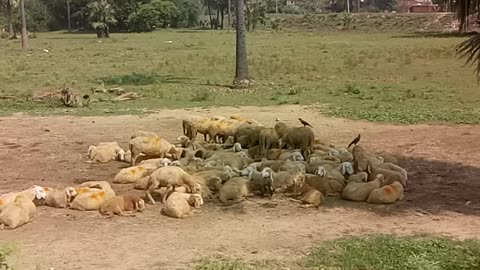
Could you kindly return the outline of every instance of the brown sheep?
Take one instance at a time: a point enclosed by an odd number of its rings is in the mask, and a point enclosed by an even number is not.
[[[145,204],[144,200],[137,196],[131,195],[124,195],[122,196],[117,196],[109,199],[105,201],[102,205],[99,210],[100,213],[107,216],[112,217],[115,215],[126,216],[134,216],[136,211],[143,212],[145,208]]]
[[[343,191],[342,196],[343,199],[353,201],[366,201],[370,193],[374,190],[380,188],[384,180],[384,175],[378,174],[374,180],[369,182],[352,182],[348,183]]]
[[[404,196],[404,190],[403,185],[399,182],[397,181],[392,184],[384,186],[380,188],[373,190],[369,195],[367,201],[368,203],[381,204],[390,204],[400,200],[403,200]]]
[[[196,208],[200,208],[203,204],[203,200],[201,196],[197,194],[189,194],[178,192],[171,192],[168,196],[162,211],[165,215],[176,218],[185,218],[191,216],[192,214],[191,206],[194,206]]]
[[[267,154],[267,150],[272,148],[276,148],[279,146],[278,141],[279,141],[279,137],[277,133],[274,128],[265,128],[260,131],[259,135],[260,155],[265,158]]]

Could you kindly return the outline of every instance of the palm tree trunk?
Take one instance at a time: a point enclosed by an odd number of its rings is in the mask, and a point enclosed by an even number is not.
[[[227,26],[228,30],[229,32],[231,28],[231,0],[228,0],[228,28]]]
[[[11,0],[7,0],[6,3],[7,15],[8,27],[9,35],[10,37],[14,35],[13,20],[13,12],[12,7]]]
[[[211,29],[213,29],[213,24],[211,12],[210,0],[207,0],[207,4],[209,16],[210,24]]]
[[[27,31],[27,27],[25,13],[25,9],[24,0],[20,0],[20,8],[22,23],[22,49],[27,50],[29,47],[28,36]]]
[[[237,0],[236,13],[236,73],[235,78],[233,83],[236,88],[246,88],[252,85],[253,81],[249,80],[248,70],[247,55],[245,27],[245,19],[244,0]]]
[[[68,32],[71,32],[71,15],[70,4],[70,0],[67,0],[67,12],[68,28]]]

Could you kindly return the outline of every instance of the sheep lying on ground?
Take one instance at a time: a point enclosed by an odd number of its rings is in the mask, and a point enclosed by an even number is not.
[[[305,177],[304,177],[299,180],[299,181],[295,186],[294,193],[295,195],[300,196],[299,200],[305,207],[309,207],[311,206],[316,207],[318,208],[324,201],[324,197],[322,193],[318,190],[312,187],[305,182]]]
[[[342,196],[343,199],[353,201],[366,201],[370,193],[374,190],[380,188],[384,180],[384,176],[382,174],[378,174],[374,180],[369,182],[352,182],[348,183],[343,191]]]
[[[177,192],[171,192],[167,197],[166,201],[162,210],[165,215],[175,218],[185,218],[192,215],[191,205],[196,208],[200,208],[203,204],[203,200],[201,196],[197,194],[192,194]]]
[[[45,199],[47,195],[45,189],[39,186],[34,186],[30,188],[20,192],[12,192],[4,194],[0,196],[0,210],[6,205],[12,202],[16,199],[17,196],[23,196],[31,200],[32,201],[35,199],[40,200]]]
[[[144,200],[137,196],[131,195],[125,195],[121,196],[116,196],[105,201],[101,206],[99,210],[101,214],[106,215],[112,217],[115,215],[126,216],[134,216],[136,211],[143,212],[145,208],[145,204]]]
[[[108,182],[104,181],[92,181],[83,183],[74,189],[77,193],[70,205],[70,208],[82,211],[87,211],[98,210],[105,201],[115,196],[115,193]]]
[[[37,206],[40,205],[46,205],[51,207],[60,208],[67,208],[69,207],[72,200],[77,194],[76,190],[72,187],[68,187],[64,189],[57,189],[45,187],[44,189],[46,193],[46,198],[42,200],[36,200],[34,201]]]
[[[369,195],[367,201],[368,203],[381,204],[390,204],[400,200],[403,200],[404,196],[404,190],[403,185],[399,182],[397,181],[392,184],[384,186],[380,188],[373,190]]]
[[[125,151],[121,148],[117,142],[100,142],[97,146],[91,145],[88,150],[88,154],[89,162],[99,162],[104,163],[109,162],[113,160],[118,160],[123,161],[125,158]]]
[[[0,229],[4,229],[4,226],[6,226],[10,229],[14,229],[27,223],[32,220],[36,212],[36,206],[29,197],[20,195],[15,198],[13,202],[6,204],[0,212]]]
[[[156,167],[143,165],[140,165],[136,166],[122,169],[118,172],[113,181],[113,183],[123,184],[134,183],[135,183],[142,178],[149,175],[158,168]]]

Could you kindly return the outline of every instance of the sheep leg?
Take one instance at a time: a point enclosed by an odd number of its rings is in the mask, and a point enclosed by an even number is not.
[[[0,230],[4,230],[5,229],[5,225],[3,224],[4,223],[0,224]]]
[[[151,194],[151,191],[149,190],[146,191],[146,195],[147,199],[151,202],[150,203],[154,205],[155,204],[155,200],[153,198]]]
[[[119,216],[132,217],[136,216],[135,215],[135,211],[120,211],[119,214]]]

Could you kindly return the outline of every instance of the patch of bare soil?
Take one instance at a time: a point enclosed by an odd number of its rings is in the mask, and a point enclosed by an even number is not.
[[[188,219],[178,220],[160,215],[160,205],[148,206],[146,212],[133,218],[104,218],[96,212],[83,212],[43,207],[38,208],[38,215],[33,222],[14,231],[0,231],[0,244],[14,245],[16,250],[9,261],[15,269],[142,269],[187,269],[203,258],[222,257],[239,258],[262,265],[257,268],[279,269],[285,265],[295,269],[295,262],[319,241],[349,235],[376,233],[410,234],[427,233],[464,239],[480,237],[480,143],[479,139],[480,126],[446,125],[421,125],[411,126],[378,124],[323,117],[318,107],[288,106],[167,110],[143,117],[133,116],[91,117],[27,117],[19,115],[0,119],[0,193],[27,188],[34,184],[56,187],[62,187],[89,180],[112,180],[117,171],[127,164],[113,162],[106,164],[88,164],[84,162],[88,146],[103,141],[117,141],[126,147],[130,136],[136,129],[153,130],[172,140],[181,134],[181,118],[192,114],[205,115],[223,115],[240,114],[273,126],[276,118],[298,125],[298,116],[311,123],[318,137],[335,144],[345,145],[358,134],[362,134],[362,145],[375,152],[384,152],[397,156],[410,173],[406,200],[395,205],[381,206],[353,203],[330,197],[320,210],[305,209],[279,196],[270,200],[257,198],[236,206],[225,208],[216,203],[207,204]],[[133,187],[114,185],[118,193],[129,191]]]

